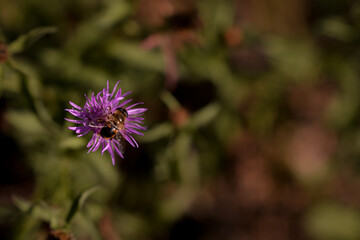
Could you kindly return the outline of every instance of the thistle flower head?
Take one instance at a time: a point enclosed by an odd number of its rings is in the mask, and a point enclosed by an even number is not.
[[[115,163],[115,155],[117,154],[123,159],[123,147],[122,139],[126,140],[131,145],[134,147],[139,147],[138,144],[132,135],[134,134],[143,135],[139,130],[147,130],[142,125],[144,118],[140,116],[148,109],[144,108],[134,108],[138,105],[143,103],[139,102],[126,107],[126,105],[132,101],[132,99],[126,100],[123,98],[132,92],[122,93],[121,88],[117,91],[116,89],[120,81],[118,81],[112,91],[110,93],[109,85],[109,81],[107,81],[107,87],[98,93],[92,93],[89,98],[85,93],[86,102],[83,108],[70,101],[71,109],[65,109],[79,119],[69,119],[65,118],[67,121],[75,123],[80,125],[73,127],[69,127],[69,129],[74,130],[79,138],[89,133],[93,134],[91,139],[87,145],[89,149],[87,153],[97,151],[101,147],[102,154],[106,151],[108,151],[112,159],[113,166]],[[123,113],[122,115],[116,114],[119,108]],[[109,134],[104,135],[104,132],[108,132]]]

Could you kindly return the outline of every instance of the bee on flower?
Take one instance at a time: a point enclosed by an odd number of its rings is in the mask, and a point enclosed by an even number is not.
[[[134,134],[143,135],[139,130],[146,130],[146,127],[141,126],[145,118],[141,117],[147,109],[145,108],[136,108],[134,107],[144,103],[141,102],[126,106],[133,99],[125,100],[125,96],[129,95],[132,92],[122,93],[121,88],[116,91],[119,81],[116,84],[112,92],[110,94],[109,85],[109,81],[107,81],[107,87],[95,95],[95,93],[92,93],[90,98],[85,94],[86,102],[83,108],[70,101],[69,102],[73,108],[65,110],[80,119],[64,119],[69,121],[80,125],[78,126],[68,128],[75,131],[79,138],[80,137],[92,132],[92,137],[87,146],[89,148],[88,153],[96,151],[101,147],[102,154],[106,151],[108,151],[112,159],[113,166],[115,163],[115,156],[116,154],[123,158],[125,142],[126,140],[131,146],[139,148],[138,144],[132,135]]]

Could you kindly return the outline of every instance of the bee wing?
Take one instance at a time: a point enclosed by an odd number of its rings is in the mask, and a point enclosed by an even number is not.
[[[120,131],[115,135],[115,139],[118,143],[119,141],[119,149],[122,154],[124,154],[125,150],[126,143],[125,139]]]
[[[102,118],[99,118],[95,119],[89,122],[88,125],[88,126],[96,128],[100,128],[104,127],[105,122]]]

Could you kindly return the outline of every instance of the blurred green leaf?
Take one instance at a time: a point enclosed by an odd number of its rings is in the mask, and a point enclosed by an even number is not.
[[[339,17],[334,17],[332,18],[326,19],[321,22],[320,27],[320,31],[323,35],[342,41],[347,42],[352,41],[355,37],[356,35],[355,30],[352,26],[345,22],[345,20]]]
[[[131,65],[136,67],[159,72],[164,72],[164,61],[161,53],[157,51],[144,50],[140,47],[140,43],[128,42],[121,40],[111,41],[111,42],[107,44],[107,48],[106,50],[107,54],[108,54],[116,59],[126,63],[127,65]]]
[[[340,239],[345,240],[353,240],[360,239],[360,213],[354,209],[347,207],[343,205],[332,203],[320,203],[310,209],[305,219],[305,225],[308,231],[315,239],[334,240]]]
[[[80,85],[83,89],[96,88],[103,88],[106,84],[106,79],[112,79],[111,75],[107,72],[100,68],[97,68],[93,66],[89,66],[84,63],[73,57],[58,51],[54,49],[47,49],[42,52],[40,56],[43,62],[47,69],[51,70],[56,75],[61,76],[58,85],[66,84],[71,85]]]
[[[191,147],[191,135],[186,132],[180,132],[178,136],[175,139],[173,147],[174,147],[174,157],[180,159],[186,159]]]
[[[358,63],[344,61],[339,59],[335,59],[329,64],[332,69],[332,73],[334,77],[338,79],[338,83],[340,90],[343,93],[332,99],[328,107],[328,112],[327,112],[329,120],[335,128],[340,129],[344,128],[349,127],[349,123],[353,121],[357,117],[359,105],[360,105],[359,99],[359,93],[360,85],[358,79],[357,71],[355,66]]]
[[[204,21],[205,27],[204,26],[205,35],[207,39],[206,43],[213,45],[217,43],[219,34],[224,32],[233,22],[233,18],[235,13],[234,10],[233,2],[228,0],[219,1],[215,0],[204,0],[200,1],[196,1],[199,7],[201,17]]]
[[[10,54],[15,54],[23,51],[30,47],[31,45],[44,36],[48,34],[54,33],[57,31],[56,27],[40,27],[32,30],[28,33],[20,36],[8,46],[8,50]]]
[[[81,193],[73,202],[68,214],[67,213],[66,221],[67,225],[72,220],[74,216],[82,207],[86,199],[92,194],[100,188],[97,186],[95,186]]]
[[[19,74],[24,95],[26,96],[31,107],[34,112],[36,112],[36,115],[44,126],[51,132],[59,131],[59,127],[53,120],[51,116],[48,112],[43,103],[42,94],[42,85],[39,79],[38,74],[36,70],[32,65],[25,62],[16,60],[11,60],[13,61],[8,61],[10,66]]]
[[[91,235],[91,240],[101,240],[103,239],[100,234],[97,224],[95,224],[93,220],[88,217],[83,215],[84,214],[79,213],[76,217],[74,223],[70,228],[72,233],[76,236],[82,239],[86,239],[90,237]]]
[[[217,103],[213,103],[209,104],[197,112],[193,114],[190,121],[189,122],[192,128],[198,128],[208,123],[216,117],[219,112],[220,108],[219,104]]]
[[[173,221],[183,215],[186,210],[190,207],[197,195],[196,193],[198,192],[200,179],[199,162],[198,156],[195,149],[192,148],[192,140],[191,135],[187,132],[180,132],[178,136],[176,137],[172,146],[172,151],[169,151],[170,156],[176,161],[176,165],[179,178],[178,181],[178,186],[172,195],[162,201],[159,211],[161,216],[168,221]]]
[[[92,152],[88,154],[85,149],[87,144],[84,144],[81,156],[80,161],[74,164],[74,159],[71,159],[73,167],[71,175],[75,176],[72,179],[72,187],[75,189],[87,189],[93,186],[97,185],[101,186],[97,194],[92,196],[92,200],[98,204],[101,203],[105,204],[113,196],[112,194],[118,189],[122,182],[122,179],[118,172],[118,169],[112,165],[110,160],[110,156],[106,155],[102,156],[100,152]]]
[[[26,200],[23,198],[17,196],[13,196],[12,199],[13,202],[15,206],[21,210],[23,212],[25,212],[29,210],[32,205],[32,203],[30,201]]]
[[[160,214],[162,218],[169,222],[173,221],[178,218],[185,213],[192,203],[194,199],[194,194],[193,190],[189,189],[190,188],[181,187],[170,197],[168,199],[164,199],[160,207]]]
[[[76,31],[69,40],[66,45],[68,53],[72,55],[77,56],[81,53],[87,48],[91,45],[99,41],[111,27],[115,25],[119,21],[125,17],[130,14],[129,3],[126,1],[121,0],[119,1],[110,1],[107,6],[94,16],[82,22],[82,24],[78,27]]]
[[[266,43],[266,49],[269,59],[275,68],[275,70],[282,74],[286,77],[286,80],[302,82],[306,81],[309,82],[316,80],[319,69],[320,64],[318,56],[318,50],[312,42],[308,41],[295,41],[280,37],[276,36],[267,38]]]
[[[37,203],[33,203],[29,201],[17,196],[13,196],[12,198],[14,205],[20,209],[24,213],[29,215],[34,218],[43,221],[48,222],[52,228],[58,228],[62,224],[61,217],[61,213],[60,209],[54,208],[50,206],[44,202]]]
[[[189,52],[190,55],[186,56],[186,61],[188,70],[190,73],[202,78],[211,80],[215,85],[221,99],[225,101],[225,104],[230,107],[236,106],[233,104],[239,101],[246,91],[241,82],[237,80],[230,68],[226,58],[223,53],[211,53],[199,51],[195,52]]]
[[[181,106],[177,99],[169,92],[167,91],[163,91],[160,97],[161,99],[166,105],[169,109],[169,110],[174,111],[178,110]]]
[[[158,140],[169,136],[173,133],[175,129],[173,125],[169,123],[163,123],[153,127],[147,131],[145,135],[141,137],[141,140],[145,142],[150,142]]]
[[[132,213],[133,212],[124,212],[123,211],[119,212],[114,216],[115,220],[114,222],[115,226],[115,229],[120,230],[121,230],[121,236],[125,239],[131,239],[135,237],[133,236],[138,236],[139,234],[140,233],[144,235],[148,234],[149,229],[151,229],[151,226],[149,226],[143,217]]]
[[[84,138],[76,138],[73,136],[72,136],[61,140],[59,143],[59,147],[65,149],[77,149],[84,148],[84,147],[86,144],[86,142]]]
[[[28,111],[16,110],[12,110],[7,112],[6,117],[7,121],[10,122],[12,127],[16,129],[22,134],[26,134],[27,136],[34,135],[41,135],[46,133],[46,129],[44,127],[33,112]]]
[[[0,67],[2,70],[2,78],[0,79],[1,83],[1,87],[0,88],[1,94],[7,93],[8,94],[21,94],[21,80],[19,76],[16,72],[14,72],[12,68],[7,65],[3,64],[4,65],[0,65]]]

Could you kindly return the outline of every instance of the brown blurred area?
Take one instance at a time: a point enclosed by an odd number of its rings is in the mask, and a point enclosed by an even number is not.
[[[272,33],[295,37],[310,33],[307,25],[309,14],[307,7],[308,4],[311,4],[310,1],[302,0],[293,0],[289,1],[281,0],[275,0],[271,1],[263,0],[258,1],[254,0],[235,0],[236,12],[236,22],[242,25],[248,24],[266,33]]]

